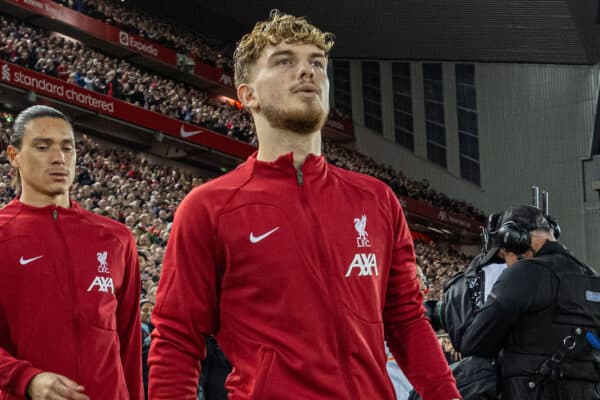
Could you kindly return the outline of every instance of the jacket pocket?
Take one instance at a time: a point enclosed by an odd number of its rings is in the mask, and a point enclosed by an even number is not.
[[[117,330],[116,314],[117,316],[118,302],[116,296],[107,289],[107,292],[93,291],[97,288],[92,288],[87,291],[83,290],[79,292],[77,298],[79,311],[78,316],[81,320],[94,327],[101,330],[113,332]],[[101,278],[110,279],[110,285],[113,285],[112,278],[96,277]]]
[[[252,398],[255,400],[261,400],[268,399],[268,389],[267,382],[273,366],[275,358],[275,349],[269,348],[261,347],[259,351],[260,357],[259,356],[260,361],[257,370],[258,371],[256,376],[253,394]]]

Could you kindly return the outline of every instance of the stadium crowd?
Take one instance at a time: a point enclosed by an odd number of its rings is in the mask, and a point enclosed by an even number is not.
[[[80,42],[68,39],[63,36],[49,34],[41,29],[33,28],[13,18],[0,15],[0,58],[7,61],[97,92],[125,101],[143,108],[207,128],[211,130],[253,144],[255,140],[254,125],[248,113],[229,104],[210,99],[206,92],[138,68],[123,60],[112,58],[85,46]]]
[[[226,46],[216,40],[203,37],[197,32],[192,33],[186,32],[168,23],[163,22],[151,17],[146,14],[129,9],[123,5],[123,2],[116,0],[54,0],[55,2],[120,28],[130,33],[135,34],[174,50],[181,54],[191,56],[207,64],[221,68],[229,72],[233,71],[233,59],[225,54],[229,53]]]
[[[444,286],[448,280],[458,272],[462,271],[469,265],[471,258],[451,248],[441,248],[433,241],[426,243],[419,241],[415,241],[416,262],[422,269],[427,279],[429,287],[429,292],[426,297],[426,300],[441,300]]]
[[[370,157],[348,148],[325,143],[324,149],[324,153],[330,162],[343,168],[373,176],[381,180],[390,186],[397,195],[408,197],[419,200],[456,213],[478,219],[484,218],[483,212],[477,209],[471,204],[465,201],[453,199],[442,193],[430,188],[429,183],[426,179],[415,181],[407,178],[400,172],[395,170],[391,167],[382,165]]]

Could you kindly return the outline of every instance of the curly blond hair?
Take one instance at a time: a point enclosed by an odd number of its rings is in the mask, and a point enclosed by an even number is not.
[[[276,9],[270,11],[268,20],[258,22],[250,33],[244,35],[238,43],[234,53],[235,73],[235,84],[247,83],[250,68],[260,56],[265,47],[269,45],[275,46],[283,41],[287,43],[292,43],[299,42],[307,44],[312,44],[324,51],[327,57],[334,44],[334,34],[327,32],[322,32],[320,29],[309,23],[305,17],[297,17],[283,13]]]

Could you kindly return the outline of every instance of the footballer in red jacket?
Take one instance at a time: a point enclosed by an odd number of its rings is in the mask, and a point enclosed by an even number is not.
[[[343,399],[386,400],[396,398],[386,370],[385,338],[396,360],[424,400],[452,400],[460,397],[435,335],[424,315],[423,301],[415,271],[415,256],[410,232],[397,198],[387,185],[371,177],[346,171],[328,164],[321,155],[321,131],[329,110],[327,64],[334,38],[300,18],[274,11],[268,21],[261,22],[239,42],[234,56],[237,91],[240,101],[253,114],[260,150],[237,169],[192,191],[178,208],[168,245],[153,318],[155,328],[150,353],[150,400],[195,400],[200,361],[204,357],[206,336],[213,334],[234,368],[225,383],[231,400],[301,400]]]
[[[10,162],[17,172],[20,196],[0,210],[0,322],[0,400],[32,399],[75,400],[143,400],[143,389],[141,375],[141,331],[139,317],[140,275],[135,241],[126,226],[87,211],[69,199],[69,188],[74,179],[76,157],[73,130],[68,118],[59,111],[45,106],[33,106],[20,113],[15,120],[7,153]]]

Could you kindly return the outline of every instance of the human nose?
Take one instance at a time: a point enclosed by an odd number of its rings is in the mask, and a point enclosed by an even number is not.
[[[315,68],[311,61],[308,60],[303,62],[299,63],[298,73],[300,79],[305,79],[314,80],[315,74]]]
[[[62,148],[58,147],[59,148],[53,148],[51,151],[51,162],[54,164],[64,164],[65,162],[66,157],[66,153]]]

